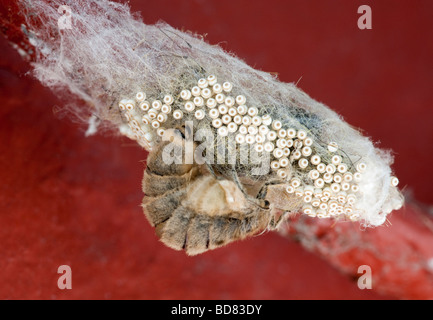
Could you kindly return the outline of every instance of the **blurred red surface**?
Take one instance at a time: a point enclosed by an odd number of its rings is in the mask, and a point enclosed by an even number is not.
[[[406,267],[387,280],[400,290],[387,289],[385,297],[376,286],[371,290],[359,290],[355,280],[345,275],[354,265],[371,264],[374,271],[384,267],[356,250],[337,259],[318,250],[309,253],[298,243],[271,232],[194,258],[164,247],[158,242],[139,205],[142,197],[140,183],[146,155],[138,146],[126,139],[100,135],[84,138],[85,126],[74,123],[55,111],[65,103],[26,74],[30,66],[1,38],[0,77],[0,226],[0,299],[332,299],[432,298],[426,279],[432,281],[431,273],[416,276],[402,286]],[[295,83],[313,97],[325,103],[342,115],[351,124],[360,128],[383,148],[393,148],[396,158],[394,168],[402,186],[410,190],[417,201],[432,205],[429,187],[433,174],[428,165],[433,161],[432,91],[433,49],[433,3],[429,1],[312,1],[153,1],[130,1],[132,11],[140,11],[144,21],[149,24],[161,19],[174,26],[207,35],[209,43],[219,43],[258,69],[278,73],[281,80]],[[397,219],[397,228],[383,226],[372,239],[383,250],[421,251],[424,259],[431,253],[432,240],[429,217],[425,214],[414,223],[414,209],[394,213],[389,220]],[[373,30],[357,29],[357,8],[362,4],[370,4],[373,12]],[[59,290],[57,268],[64,263],[72,267],[73,290]],[[404,241],[393,241],[395,234],[408,235],[412,247],[403,247]],[[337,232],[328,225],[322,232],[326,237]],[[3,18],[7,12],[8,1],[1,1]]]

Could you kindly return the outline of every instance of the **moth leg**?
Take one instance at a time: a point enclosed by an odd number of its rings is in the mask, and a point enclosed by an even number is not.
[[[247,200],[248,201],[253,205],[257,206],[261,208],[268,208],[268,204],[264,201],[262,201],[256,197],[252,197],[245,189],[243,185],[240,180],[236,170],[234,166],[231,166],[228,178],[230,178],[236,185],[244,195]]]
[[[274,216],[272,216],[271,221],[270,221],[268,229],[273,230],[278,229],[285,220],[289,213],[288,211],[285,211],[276,219],[276,221]]]
[[[216,179],[217,179],[217,175],[216,175],[214,170],[213,169],[211,165],[206,162],[206,164],[205,162],[207,168],[212,176]]]
[[[274,180],[272,181],[266,182],[262,187],[259,192],[257,196],[258,199],[265,199],[267,195],[268,189],[268,188],[270,185],[274,185],[281,184],[281,182],[276,180]]]

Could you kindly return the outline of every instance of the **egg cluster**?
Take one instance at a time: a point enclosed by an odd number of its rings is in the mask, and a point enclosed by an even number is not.
[[[164,129],[162,128],[162,124],[167,121],[169,116],[176,118],[176,114],[172,112],[172,105],[174,101],[173,96],[169,95],[164,96],[163,101],[157,100],[150,102],[146,100],[146,94],[140,91],[136,95],[135,100],[129,99],[120,100],[119,107],[127,121],[128,126],[124,126],[120,128],[121,132],[122,133],[135,140],[148,151],[150,151],[155,142],[155,130],[157,135],[162,136],[164,133]]]
[[[164,133],[164,124],[169,120],[179,121],[187,115],[199,120],[207,119],[220,137],[224,137],[232,134],[237,144],[250,144],[258,153],[265,152],[271,155],[271,169],[279,178],[287,183],[286,193],[303,199],[303,213],[313,217],[325,218],[330,217],[345,216],[352,220],[358,220],[361,214],[356,208],[356,202],[360,192],[358,184],[367,168],[365,163],[352,164],[349,159],[341,156],[337,143],[331,141],[327,146],[326,159],[322,159],[315,151],[313,138],[309,136],[306,130],[291,128],[283,128],[282,122],[266,114],[261,114],[256,106],[247,106],[247,98],[242,95],[230,96],[233,87],[230,82],[218,83],[216,76],[212,75],[199,79],[196,86],[182,90],[176,98],[168,94],[160,100],[147,101],[145,92],[138,92],[133,100],[120,100],[119,107],[127,121],[128,126],[122,127],[121,132],[135,140],[149,152],[155,142],[155,133],[161,137]],[[391,180],[392,185],[397,186],[399,180],[393,176]]]
[[[357,183],[361,181],[363,172],[368,168],[364,163],[357,163],[355,170],[350,170],[348,165],[344,162],[342,157],[337,154],[338,150],[338,145],[332,141],[327,147],[332,160],[327,164],[319,155],[315,154],[309,158],[300,156],[305,154],[302,149],[296,157],[299,170],[307,173],[307,183],[303,184],[300,178],[296,177],[292,178],[286,188],[286,193],[293,194],[303,199],[303,212],[309,216],[323,218],[344,215],[352,220],[359,220],[360,214],[355,208],[359,187]]]

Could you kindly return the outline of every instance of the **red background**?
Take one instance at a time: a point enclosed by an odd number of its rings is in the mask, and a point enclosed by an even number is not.
[[[355,282],[298,244],[272,232],[194,258],[164,247],[158,242],[139,205],[142,197],[140,183],[146,154],[129,140],[106,136],[84,137],[85,126],[74,123],[54,112],[63,102],[25,73],[30,69],[2,37],[0,43],[0,199],[0,299],[326,299],[355,299],[400,298],[392,295],[383,296],[376,290],[359,290]],[[224,0],[188,1],[164,0],[142,1],[130,1],[132,11],[140,11],[145,23],[151,24],[161,19],[173,26],[204,34],[210,43],[221,45],[258,69],[278,73],[281,81],[294,82],[314,98],[328,105],[342,115],[348,123],[360,128],[383,148],[391,148],[395,154],[394,168],[403,188],[417,200],[427,205],[432,205],[430,186],[433,176],[430,165],[433,161],[433,92],[432,88],[433,54],[433,1],[342,1],[232,1]],[[357,7],[369,3],[373,13],[373,30],[360,30],[357,26]],[[57,267],[63,264],[71,265],[73,290],[57,289]],[[0,2],[3,18],[8,11],[8,0]]]

